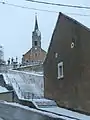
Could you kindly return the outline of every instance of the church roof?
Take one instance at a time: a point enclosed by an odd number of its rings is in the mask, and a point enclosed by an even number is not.
[[[41,48],[41,52],[42,51],[46,53],[46,51]]]
[[[27,53],[28,54],[31,52],[32,48],[29,50],[24,54],[23,55],[24,57]],[[46,51],[41,48],[41,51],[46,53]]]
[[[23,55],[23,56],[29,53],[30,53],[32,48],[29,50],[24,54]]]

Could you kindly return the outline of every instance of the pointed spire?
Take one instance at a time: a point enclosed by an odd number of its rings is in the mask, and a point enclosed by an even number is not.
[[[34,30],[37,30],[38,28],[37,16],[37,13],[35,13],[35,26]]]

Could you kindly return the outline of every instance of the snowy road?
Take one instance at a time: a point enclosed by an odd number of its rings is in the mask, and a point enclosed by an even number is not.
[[[0,120],[1,120],[1,118],[4,120],[54,120],[59,119],[57,118],[53,118],[49,116],[48,116],[38,113],[28,110],[15,106],[10,105],[6,104],[0,103]],[[58,120],[63,120],[61,119],[59,118],[60,119]]]

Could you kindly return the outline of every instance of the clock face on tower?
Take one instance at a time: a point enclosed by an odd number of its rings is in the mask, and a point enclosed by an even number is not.
[[[37,35],[40,36],[41,34],[39,30],[36,30]]]

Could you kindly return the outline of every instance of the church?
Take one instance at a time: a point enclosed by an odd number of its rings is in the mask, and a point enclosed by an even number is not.
[[[22,60],[22,64],[24,65],[28,65],[39,64],[43,63],[46,55],[46,51],[44,51],[41,47],[41,33],[38,26],[37,16],[35,16],[35,24],[34,31],[32,33],[32,45],[31,49],[24,54]]]

